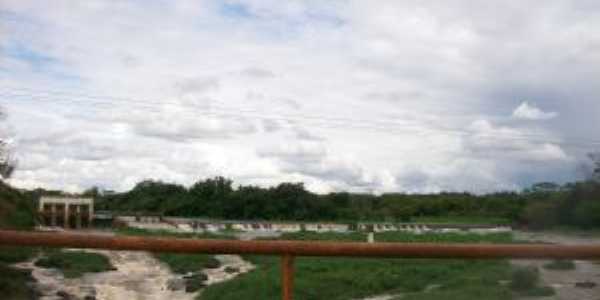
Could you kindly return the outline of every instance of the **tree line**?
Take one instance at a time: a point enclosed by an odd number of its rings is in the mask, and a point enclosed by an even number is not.
[[[524,199],[518,193],[508,192],[480,196],[467,193],[446,193],[427,195],[385,194],[379,196],[368,194],[334,193],[319,195],[306,190],[302,183],[282,183],[274,187],[266,188],[255,186],[240,186],[234,189],[232,180],[221,177],[217,177],[199,181],[188,188],[181,185],[150,180],[141,181],[131,190],[125,193],[101,196],[92,190],[86,193],[97,197],[96,209],[103,209],[124,212],[138,212],[158,213],[169,216],[207,217],[212,218],[255,220],[339,220],[408,221],[415,216],[481,216],[515,218],[524,203]]]
[[[589,154],[592,163],[588,177],[584,180],[560,185],[549,182],[539,183],[519,192],[499,192],[482,195],[467,193],[412,194],[392,193],[379,195],[346,193],[315,194],[305,189],[303,183],[282,183],[276,186],[267,188],[243,184],[235,189],[232,180],[222,177],[216,177],[198,181],[189,187],[155,180],[144,180],[127,192],[102,196],[97,189],[89,189],[86,194],[97,199],[96,209],[133,213],[156,213],[168,216],[203,217],[223,219],[258,220],[337,221],[378,221],[405,222],[421,218],[451,218],[502,219],[515,224],[537,229],[559,226],[574,226],[584,228],[600,227],[600,154]]]

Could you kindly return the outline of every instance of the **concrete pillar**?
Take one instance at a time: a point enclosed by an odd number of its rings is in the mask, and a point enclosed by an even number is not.
[[[69,208],[69,204],[67,203],[65,203],[64,207],[64,228],[67,229],[70,227],[69,220],[70,222]]]
[[[88,221],[87,226],[90,227],[92,226],[93,219],[93,215],[94,211],[93,204],[89,204],[91,205],[88,205]]]
[[[75,206],[76,210],[76,229],[80,229],[81,227],[82,222],[81,209],[81,205],[77,205]]]
[[[50,218],[51,220],[50,225],[52,226],[56,226],[56,208],[55,204],[50,204],[51,206],[51,213]]]
[[[367,236],[367,242],[370,243],[374,243],[374,234],[373,232],[369,232]]]

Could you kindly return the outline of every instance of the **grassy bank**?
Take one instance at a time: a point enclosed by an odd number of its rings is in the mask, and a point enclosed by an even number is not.
[[[77,278],[82,276],[86,273],[93,273],[109,271],[114,269],[109,260],[106,256],[100,254],[81,251],[58,251],[55,250],[51,251],[46,251],[44,256],[35,262],[35,266],[46,268],[52,268],[60,270],[66,278]]]
[[[430,299],[444,297],[448,299],[511,299],[511,293],[508,287],[501,285],[500,281],[510,279],[511,272],[510,264],[506,260],[486,261],[474,260],[389,259],[316,258],[300,258],[296,259],[295,299],[357,299],[380,294],[402,294],[412,299]],[[201,299],[205,300],[220,299],[280,299],[280,259],[276,257],[258,256],[247,256],[258,268],[231,281],[208,287],[203,293]],[[426,234],[418,235],[407,233],[387,233],[376,235],[376,239],[393,242],[476,242],[497,243],[513,241],[510,234],[481,235],[477,234]],[[296,233],[283,235],[284,239],[354,241],[364,240],[364,234],[333,234]],[[438,287],[430,292],[424,291],[433,287]]]

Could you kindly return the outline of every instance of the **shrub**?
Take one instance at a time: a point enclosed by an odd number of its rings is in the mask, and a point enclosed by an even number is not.
[[[524,291],[531,290],[537,287],[540,278],[539,275],[539,271],[537,267],[530,266],[526,267],[519,267],[514,270],[512,274],[511,287],[513,290],[520,291]]]
[[[543,266],[545,269],[554,270],[574,270],[576,267],[573,261],[569,260],[556,260],[546,264]]]
[[[35,299],[34,292],[28,284],[34,280],[31,276],[31,271],[19,270],[14,269],[4,265],[0,264],[0,274],[2,274],[0,277],[0,294],[3,299],[11,299],[18,300]]]
[[[557,213],[558,211],[556,203],[550,202],[538,202],[529,203],[525,209],[521,217],[530,228],[536,230],[546,229],[554,227],[558,222],[558,218]]]

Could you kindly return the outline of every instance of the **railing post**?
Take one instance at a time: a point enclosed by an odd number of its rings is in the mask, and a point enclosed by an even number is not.
[[[282,289],[282,300],[293,300],[294,271],[294,257],[288,254],[282,255],[282,275],[281,279]]]

